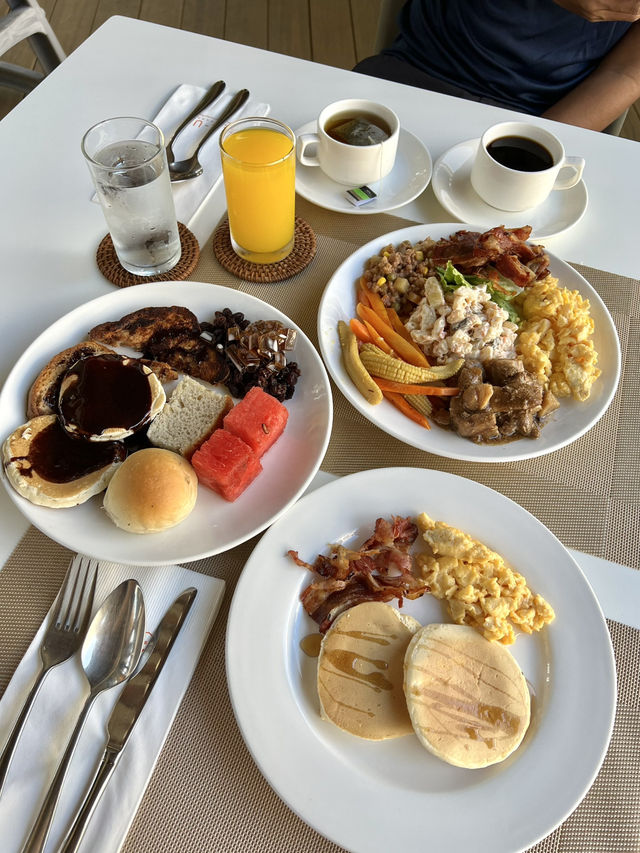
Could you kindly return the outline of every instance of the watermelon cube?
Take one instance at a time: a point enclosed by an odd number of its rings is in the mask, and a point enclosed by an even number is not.
[[[239,437],[257,453],[260,457],[270,448],[283,432],[288,418],[288,409],[275,398],[256,386],[250,389],[244,398],[224,417],[223,428]]]
[[[232,502],[240,495],[262,470],[259,456],[241,439],[221,427],[215,431],[193,455],[191,462],[200,482],[218,493],[227,500]]]

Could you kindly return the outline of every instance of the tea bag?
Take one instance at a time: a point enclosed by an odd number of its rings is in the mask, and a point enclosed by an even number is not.
[[[367,146],[381,143],[388,138],[388,134],[381,128],[364,118],[359,118],[347,119],[343,123],[335,125],[331,129],[331,135],[337,140],[346,144],[361,146]]]

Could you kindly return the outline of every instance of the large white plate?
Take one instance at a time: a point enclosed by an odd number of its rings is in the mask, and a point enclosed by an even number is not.
[[[363,215],[387,212],[407,204],[423,192],[429,182],[432,172],[432,161],[428,150],[416,136],[401,128],[398,143],[398,150],[394,167],[387,177],[379,181],[371,182],[369,186],[376,192],[377,197],[374,201],[358,207],[354,206],[346,199],[344,194],[348,187],[338,184],[325,175],[319,167],[305,166],[296,162],[296,192],[309,201],[323,208],[342,213]],[[297,129],[295,135],[317,132],[317,121],[312,121]]]
[[[195,509],[187,519],[175,528],[152,535],[134,535],[118,529],[102,510],[102,496],[96,496],[81,506],[65,509],[53,509],[34,505],[18,495],[8,482],[3,468],[3,480],[10,496],[29,521],[53,539],[73,550],[103,559],[127,564],[148,565],[190,561],[224,551],[248,539],[268,526],[302,494],[319,467],[329,441],[332,419],[332,401],[327,375],[319,355],[307,337],[298,329],[297,343],[292,355],[301,370],[295,394],[286,404],[289,411],[288,423],[282,436],[263,458],[263,471],[235,502],[229,503],[207,488],[200,485]],[[54,354],[82,340],[93,326],[101,322],[118,319],[125,314],[143,307],[181,305],[190,309],[203,321],[212,318],[215,311],[226,307],[243,312],[249,320],[275,319],[297,329],[285,315],[255,297],[224,287],[200,282],[169,282],[144,284],[111,293],[83,305],[58,320],[34,341],[13,368],[0,395],[0,441],[26,420],[25,409],[28,389],[40,370]]]
[[[524,438],[509,443],[494,445],[476,444],[436,425],[427,430],[411,421],[385,400],[377,406],[369,405],[357,390],[344,369],[337,332],[338,321],[355,317],[356,283],[364,269],[365,262],[390,243],[395,245],[404,240],[415,242],[429,237],[436,239],[449,236],[464,227],[468,230],[485,231],[486,227],[447,223],[410,226],[381,236],[361,247],[342,263],[328,282],[321,299],[318,318],[318,334],[321,351],[330,374],[346,398],[367,418],[386,432],[412,446],[445,457],[474,462],[512,462],[547,454],[576,440],[595,424],[606,411],[616,390],[620,372],[620,348],[617,334],[609,312],[597,293],[582,276],[566,263],[549,253],[551,274],[559,279],[560,285],[579,292],[590,300],[591,312],[595,325],[594,342],[602,375],[594,384],[590,398],[582,404],[563,397],[559,410],[553,413],[536,440]]]
[[[262,537],[245,566],[234,595],[228,623],[226,652],[228,683],[236,718],[256,764],[279,795],[298,815],[324,835],[354,853],[446,851],[450,853],[520,853],[559,825],[585,795],[599,768],[609,743],[615,708],[615,663],[604,616],[587,581],[564,547],[538,520],[507,498],[475,482],[436,471],[410,468],[368,470],[333,482],[302,499]],[[422,511],[463,529],[501,553],[555,609],[557,619],[536,636],[519,635],[512,649],[534,693],[532,723],[521,747],[505,762],[483,770],[465,770],[445,764],[422,748],[415,735],[376,744],[350,736],[320,718],[315,684],[316,660],[301,652],[300,640],[317,629],[298,601],[311,576],[284,555],[292,548],[311,563],[332,541],[364,541],[378,516],[414,515]],[[427,595],[404,608],[423,623],[450,621],[439,603]]]

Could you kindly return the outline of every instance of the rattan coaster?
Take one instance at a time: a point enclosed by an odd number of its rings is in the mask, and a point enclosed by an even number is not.
[[[198,262],[200,255],[199,243],[193,233],[183,223],[178,223],[182,252],[181,257],[177,265],[167,272],[152,276],[143,276],[130,273],[122,267],[117,257],[110,234],[106,235],[99,245],[96,256],[97,265],[102,274],[110,281],[119,287],[124,287],[151,282],[179,280],[184,280],[192,273]]]
[[[303,219],[295,217],[294,246],[289,256],[279,262],[267,264],[257,264],[246,261],[234,252],[230,240],[228,220],[224,220],[215,232],[213,239],[213,248],[216,258],[227,271],[246,281],[257,283],[272,283],[285,280],[304,270],[314,257],[317,249],[315,233],[309,224]]]

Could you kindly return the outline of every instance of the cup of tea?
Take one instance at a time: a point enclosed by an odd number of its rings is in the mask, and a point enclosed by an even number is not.
[[[319,115],[317,133],[300,134],[297,141],[297,156],[300,163],[306,166],[319,167],[332,181],[352,187],[377,181],[389,174],[393,168],[396,156],[399,136],[399,120],[393,110],[381,104],[365,99],[345,99],[326,106]]]
[[[294,244],[295,214],[295,136],[289,127],[276,119],[259,117],[248,117],[232,122],[224,128],[219,140],[228,213],[231,244],[236,254],[248,261],[261,264],[277,262],[289,256]]]
[[[562,142],[547,129],[525,122],[503,122],[492,126],[481,136],[471,171],[471,183],[476,192],[488,204],[503,211],[518,211],[532,208],[544,202],[552,191],[569,189],[577,184],[581,179],[585,163],[583,158],[576,156],[567,156]]]

